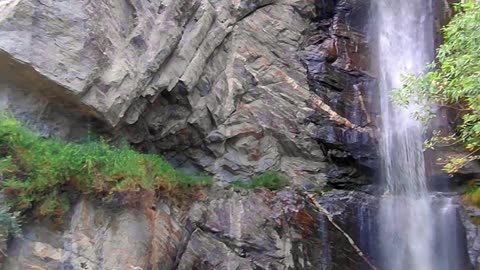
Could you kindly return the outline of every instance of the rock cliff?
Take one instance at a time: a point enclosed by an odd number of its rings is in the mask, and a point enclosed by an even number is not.
[[[59,136],[67,140],[81,141],[91,134],[106,136],[114,142],[125,140],[140,151],[162,154],[178,167],[191,172],[206,171],[216,178],[218,185],[188,202],[162,199],[152,205],[127,208],[100,202],[97,198],[83,197],[60,226],[45,221],[25,220],[24,235],[10,241],[2,269],[133,269],[171,270],[182,269],[375,269],[375,234],[376,192],[364,186],[372,183],[377,169],[376,139],[378,116],[375,80],[369,67],[368,13],[370,1],[348,0],[0,0],[0,108],[8,110],[46,136]],[[292,187],[280,192],[236,190],[224,187],[233,180],[244,179],[266,171],[281,171],[291,178]],[[323,195],[319,200],[306,196],[314,191]],[[344,190],[327,192],[331,188]]]
[[[24,238],[15,239],[11,245],[4,269],[157,269],[161,270],[178,269],[342,269],[360,269],[365,262],[350,245],[347,238],[303,198],[290,191],[286,191],[275,194],[268,192],[220,192],[209,195],[209,200],[186,206],[176,206],[162,201],[148,209],[140,210],[127,210],[83,200],[78,203],[68,221],[61,230],[49,227],[48,223],[33,224],[25,228]]]
[[[344,188],[367,184],[371,179],[367,176],[375,166],[373,110],[370,88],[373,80],[368,71],[366,29],[366,21],[361,19],[368,11],[368,4],[359,4],[355,1],[243,0],[185,0],[175,1],[123,0],[82,1],[17,0],[0,2],[0,105],[40,131],[43,136],[60,136],[69,140],[80,140],[93,132],[118,140],[126,140],[141,151],[160,153],[185,170],[210,172],[221,183],[244,178],[269,170],[282,171],[303,188],[319,190],[328,186]],[[209,191],[208,197],[182,208],[171,202],[161,201],[151,207],[118,209],[86,198],[79,202],[60,229],[46,222],[27,221],[23,238],[15,239],[10,243],[4,269],[339,269],[359,269],[366,265],[365,257],[354,248],[345,232],[339,229],[310,201],[292,191],[275,193],[219,191]]]
[[[371,129],[366,128],[372,121],[368,110],[369,94],[366,90],[371,82],[367,72],[364,20],[359,19],[369,10],[355,1],[273,0],[256,1],[206,0],[157,1],[139,0],[103,1],[3,1],[0,7],[0,61],[1,99],[6,106],[31,123],[39,125],[45,135],[54,134],[76,139],[87,132],[114,134],[145,151],[165,154],[177,165],[194,170],[205,170],[213,174],[221,181],[243,178],[268,170],[278,170],[286,173],[299,184],[325,185],[329,176],[353,175],[352,169],[340,169],[335,172],[328,168],[331,157],[347,160],[351,157],[372,166]],[[369,153],[360,150],[366,145]]]

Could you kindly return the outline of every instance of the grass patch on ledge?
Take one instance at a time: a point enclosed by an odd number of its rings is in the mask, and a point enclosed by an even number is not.
[[[480,187],[476,186],[475,182],[473,181],[469,183],[468,182],[467,187],[469,191],[464,194],[463,196],[463,200],[465,204],[471,205],[476,207],[480,207]]]
[[[58,139],[43,139],[22,125],[14,118],[4,115],[0,115],[0,186],[8,202],[14,210],[23,212],[33,210],[37,217],[42,217],[60,218],[69,210],[74,194],[82,194],[106,197],[118,195],[139,194],[144,191],[160,193],[165,196],[174,196],[181,192],[186,193],[193,188],[211,185],[212,179],[208,176],[191,176],[177,170],[161,157],[157,155],[142,154],[125,146],[114,148],[105,141],[91,142],[83,144],[68,143]],[[129,196],[141,200],[143,196]]]
[[[235,187],[243,188],[247,189],[266,188],[270,190],[279,190],[284,188],[288,186],[289,182],[286,176],[278,172],[270,171],[262,174],[258,176],[253,177],[250,181],[242,181],[240,180],[232,182],[231,185]]]

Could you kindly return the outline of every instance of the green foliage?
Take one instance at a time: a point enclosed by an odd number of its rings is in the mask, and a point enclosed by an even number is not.
[[[18,121],[8,116],[0,115],[0,172],[1,188],[8,201],[16,211],[25,211],[33,209],[39,217],[61,217],[67,212],[74,194],[88,194],[114,197],[116,194],[139,193],[143,191],[163,191],[164,194],[182,192],[191,187],[205,186],[211,184],[211,178],[207,176],[193,176],[185,174],[172,167],[169,163],[159,156],[139,153],[125,145],[119,148],[113,148],[104,141],[94,142],[83,144],[67,143],[57,139],[43,139],[22,126]]]
[[[20,225],[21,221],[19,217],[20,213],[18,212],[12,212],[8,206],[4,205],[0,205],[0,252],[5,251],[1,249],[6,248],[6,243],[10,235],[15,235],[13,236],[19,235],[21,230]]]
[[[2,231],[8,233],[6,234],[11,234],[16,235],[20,233],[20,219],[19,217],[20,213],[18,212],[12,212],[10,208],[9,207],[5,205],[1,205],[0,208],[0,227]],[[1,235],[2,239],[3,238],[7,236]]]
[[[437,63],[430,65],[430,71],[423,75],[408,75],[404,77],[404,87],[394,92],[393,97],[396,102],[403,105],[416,104],[422,108],[416,114],[417,119],[427,121],[435,117],[432,111],[433,105],[445,106],[456,110],[463,121],[456,134],[442,137],[438,134],[434,134],[434,138],[426,143],[428,148],[440,144],[448,144],[461,143],[471,154],[463,158],[456,158],[447,163],[445,170],[449,173],[454,173],[468,162],[479,159],[480,156],[475,155],[480,149],[480,27],[480,2],[476,0],[464,0],[456,6],[457,14],[443,30],[445,41],[438,50],[437,57]]]
[[[474,205],[475,206],[480,207],[480,187],[475,183],[479,180],[475,181],[475,180],[467,184],[467,189],[468,189],[467,193],[463,196],[463,199],[466,204]]]
[[[250,181],[244,182],[246,181],[238,181],[232,182],[232,185],[238,187],[247,189],[266,188],[272,190],[279,190],[287,186],[289,183],[288,179],[283,174],[276,172],[266,172],[258,176],[253,177]]]

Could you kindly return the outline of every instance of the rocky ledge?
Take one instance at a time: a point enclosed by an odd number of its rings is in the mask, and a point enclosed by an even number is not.
[[[186,205],[180,205],[170,202],[159,202],[147,208],[118,209],[114,206],[94,203],[89,200],[80,200],[63,226],[59,228],[47,222],[33,223],[24,228],[24,236],[13,240],[11,244],[3,267],[10,270],[41,269],[107,269],[157,269],[161,270],[180,269],[347,269],[355,270],[364,269],[366,262],[350,242],[344,232],[340,230],[306,197],[298,195],[292,191],[284,191],[276,193],[261,191],[252,192],[227,190],[209,191],[209,199]]]

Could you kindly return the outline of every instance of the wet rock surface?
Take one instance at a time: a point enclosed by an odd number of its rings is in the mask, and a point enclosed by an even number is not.
[[[466,232],[466,236],[468,247],[468,252],[470,259],[472,263],[475,267],[475,269],[480,269],[480,209],[470,206],[463,206],[461,213],[461,218]]]
[[[259,190],[254,192],[236,191],[222,191],[210,197],[209,201],[195,203],[186,208],[177,207],[165,202],[159,202],[154,208],[142,209],[117,209],[83,200],[78,203],[61,230],[55,229],[47,223],[30,224],[26,227],[24,237],[12,240],[4,269],[206,269],[361,269],[362,259],[355,251],[345,237],[335,228],[305,198],[290,191],[274,193]]]
[[[369,28],[368,17],[370,6],[370,1],[348,1],[342,0],[330,5],[324,5],[325,1],[317,1],[318,16],[311,25],[311,30],[302,53],[302,59],[307,68],[310,87],[331,109],[349,121],[349,125],[340,125],[336,122],[320,115],[312,115],[308,120],[317,125],[311,130],[312,137],[320,141],[329,149],[339,149],[347,152],[364,167],[376,169],[376,148],[371,146],[376,145],[374,133],[377,119],[379,106],[375,93],[375,81],[371,74],[370,68],[371,50],[367,33]]]
[[[308,73],[308,80],[310,88],[324,105],[337,114],[336,118],[323,111],[316,111],[305,119],[311,137],[321,144],[329,159],[333,163],[328,172],[328,181],[331,186],[338,188],[354,188],[371,182],[373,171],[378,169],[376,124],[378,116],[378,101],[375,97],[375,81],[369,69],[370,49],[367,34],[368,26],[369,1],[316,1],[317,15],[312,24],[303,49],[300,54]]]
[[[389,195],[384,193],[376,186],[368,186],[356,191],[333,190],[324,194],[317,200],[332,217],[334,221],[341,227],[361,250],[372,264],[379,269],[385,269],[382,265],[382,242],[380,238],[382,227],[382,222],[379,215],[383,204]],[[463,206],[460,197],[455,193],[445,193],[439,192],[432,195],[433,215],[434,223],[436,227],[434,239],[439,239],[448,235],[450,240],[447,246],[435,242],[435,256],[439,258],[445,256],[455,258],[447,268],[452,269],[473,269],[472,265],[478,268],[478,224],[474,224],[478,216],[478,209]],[[363,265],[361,269],[370,269],[367,265]]]
[[[361,191],[356,191],[334,190],[326,193],[317,200],[333,217],[335,221],[355,242],[355,243],[374,266],[379,267],[380,263],[380,257],[378,251],[380,250],[379,227],[378,215],[380,203],[379,194],[375,187],[371,187]],[[363,265],[363,269],[370,269],[367,265]]]

